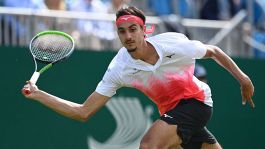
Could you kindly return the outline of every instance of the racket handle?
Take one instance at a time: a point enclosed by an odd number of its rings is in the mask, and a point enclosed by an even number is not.
[[[24,94],[29,95],[31,93],[29,89],[25,89],[23,90]]]
[[[32,84],[36,84],[37,81],[40,75],[40,73],[38,72],[34,72],[31,78],[30,77],[30,81]],[[23,93],[27,95],[29,95],[31,93],[29,89],[23,89]]]
[[[40,75],[40,73],[38,72],[34,72],[30,80],[30,81],[32,84],[36,84],[37,81]]]

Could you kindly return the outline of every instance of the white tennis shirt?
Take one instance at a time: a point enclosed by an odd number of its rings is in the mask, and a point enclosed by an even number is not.
[[[130,54],[128,53],[126,48],[121,48],[110,64],[102,79],[96,88],[96,92],[106,96],[111,97],[116,93],[116,90],[122,87],[130,87],[135,88],[141,91],[151,99],[157,106],[161,115],[175,107],[179,103],[181,99],[187,99],[194,98],[212,107],[213,103],[211,96],[211,92],[209,86],[205,83],[198,80],[194,75],[195,59],[201,59],[206,53],[206,48],[200,41],[189,40],[184,34],[170,32],[157,35],[146,39],[146,41],[152,44],[156,50],[159,56],[159,58],[155,65],[152,65],[141,60],[132,58]]]

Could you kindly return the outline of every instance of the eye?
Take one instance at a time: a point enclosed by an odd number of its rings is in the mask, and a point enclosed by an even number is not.
[[[125,32],[125,30],[118,30],[119,35],[120,34],[124,34]]]
[[[134,32],[138,29],[135,28],[132,28],[131,27],[130,32]]]

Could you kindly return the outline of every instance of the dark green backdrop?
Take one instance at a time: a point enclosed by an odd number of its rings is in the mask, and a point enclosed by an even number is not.
[[[84,123],[65,118],[52,111],[36,102],[27,100],[20,94],[20,90],[23,86],[25,81],[31,77],[34,68],[33,62],[27,48],[13,48],[1,47],[1,57],[0,61],[1,69],[0,100],[1,98],[0,119],[0,149],[88,149],[87,137],[92,136],[98,141],[103,142],[111,135],[116,127],[115,120],[106,107],[104,107],[88,121]],[[259,60],[235,59],[236,63],[251,77],[255,86],[255,93],[254,100],[257,107],[253,110],[249,106],[243,107],[241,104],[241,100],[239,84],[235,81],[231,75],[211,60],[200,60],[199,62],[207,68],[208,74],[208,82],[212,90],[214,103],[214,115],[208,126],[213,133],[225,149],[265,149],[265,115],[265,89],[264,85],[265,81],[265,61]],[[76,102],[82,103],[95,88],[97,84],[101,79],[110,61],[115,54],[114,52],[101,52],[75,51],[69,60],[54,66],[53,70],[48,71],[41,76],[38,83],[39,88],[63,98]],[[116,96],[135,97],[140,98],[143,106],[152,104],[143,94],[133,89],[124,89],[118,91]],[[158,116],[157,111],[152,117],[155,120]]]

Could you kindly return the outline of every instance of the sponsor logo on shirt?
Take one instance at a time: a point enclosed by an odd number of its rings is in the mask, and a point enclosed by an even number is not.
[[[135,71],[131,74],[135,74],[140,72],[141,71],[143,70],[139,70],[135,68],[133,70]]]
[[[164,56],[168,58],[172,58],[172,56],[176,55],[174,53],[172,54],[166,56]]]

